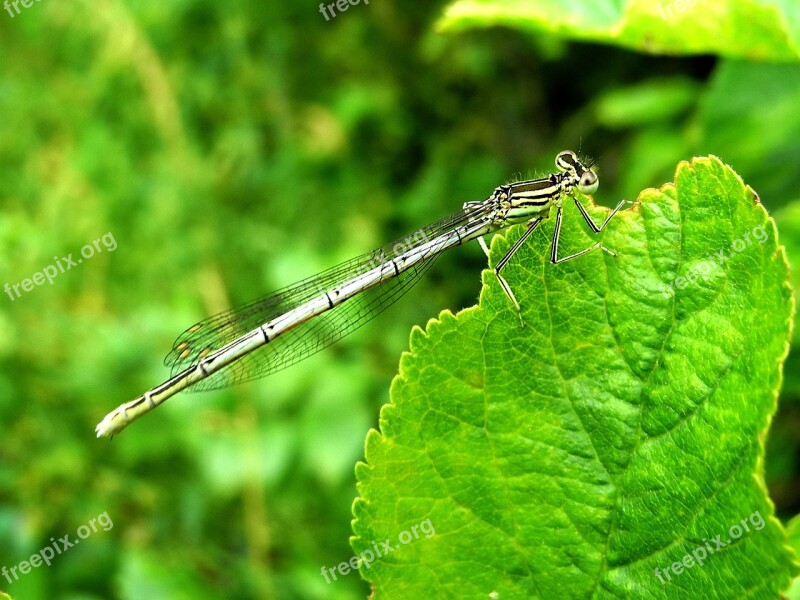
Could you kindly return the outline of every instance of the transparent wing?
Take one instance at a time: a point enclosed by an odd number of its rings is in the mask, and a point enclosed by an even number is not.
[[[469,208],[452,214],[407,236],[374,251],[349,260],[311,277],[304,279],[265,297],[208,318],[190,327],[178,336],[164,362],[174,375],[263,324],[425,242],[483,216],[486,209],[481,203],[470,203]],[[430,256],[400,274],[377,285],[281,335],[264,346],[190,387],[187,392],[216,389],[265,376],[294,364],[330,345],[362,326],[393,303],[413,286],[431,266],[437,255],[432,252]]]

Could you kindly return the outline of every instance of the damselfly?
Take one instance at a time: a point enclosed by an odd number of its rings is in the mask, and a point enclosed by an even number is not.
[[[198,391],[216,389],[268,375],[308,357],[358,328],[386,308],[414,285],[441,252],[476,238],[485,252],[489,252],[483,236],[514,224],[527,223],[527,228],[494,268],[500,286],[519,312],[519,303],[501,272],[513,255],[556,206],[557,212],[549,259],[554,263],[567,261],[596,249],[615,254],[598,242],[566,257],[557,257],[562,220],[562,201],[571,196],[593,233],[599,233],[627,201],[621,201],[598,227],[574,194],[576,190],[588,195],[597,191],[598,179],[592,163],[584,164],[572,151],[563,151],[556,156],[557,173],[542,178],[501,185],[485,200],[465,203],[461,210],[434,223],[405,238],[369,253],[355,258],[280,290],[269,296],[209,318],[190,327],[179,336],[165,359],[173,374],[168,380],[109,413],[96,427],[97,436],[111,436],[121,431],[130,423],[182,390]]]

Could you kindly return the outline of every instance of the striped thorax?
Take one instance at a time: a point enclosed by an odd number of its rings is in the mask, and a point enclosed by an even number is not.
[[[503,223],[503,227],[513,224],[523,223],[540,216],[546,216],[552,206],[560,206],[564,197],[571,195],[575,188],[585,195],[593,194],[598,189],[598,178],[591,165],[584,165],[573,151],[563,151],[556,156],[555,164],[559,172],[540,179],[523,181],[500,186],[493,192],[501,207],[498,217]]]

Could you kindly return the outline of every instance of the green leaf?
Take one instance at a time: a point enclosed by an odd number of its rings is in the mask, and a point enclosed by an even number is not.
[[[797,312],[800,307],[800,201],[796,201],[775,212],[775,219],[781,232],[780,241],[785,247],[791,268],[791,279],[795,297],[795,322],[792,351],[787,360],[785,372],[786,376],[784,391],[794,395],[800,395],[800,328],[797,324]]]
[[[475,27],[506,26],[538,33],[545,32],[571,39],[609,43],[645,52],[663,54],[713,54],[763,61],[796,61],[800,56],[800,10],[793,0],[766,3],[754,0],[634,0],[616,2],[593,0],[572,0],[566,3],[555,0],[457,0],[448,7],[438,26],[442,31],[459,31]]]
[[[796,198],[796,191],[800,186],[800,172],[796,169],[776,169],[774,165],[800,161],[800,148],[797,143],[800,133],[800,65],[755,64],[738,61],[722,61],[715,71],[707,91],[700,100],[697,121],[702,148],[725,148],[725,158],[737,167],[737,171],[757,190],[767,206],[772,209]]]
[[[617,215],[602,242],[619,253],[617,259],[598,251],[556,267],[547,260],[552,221],[520,249],[503,272],[521,304],[524,328],[490,272],[486,270],[479,305],[429,322],[425,331],[416,328],[380,420],[381,432],[371,431],[367,439],[366,462],[357,466],[360,498],[355,501],[353,549],[367,561],[381,549],[383,555],[360,568],[379,598],[477,598],[692,597],[715,598],[776,597],[797,570],[766,493],[762,475],[763,441],[776,401],[791,322],[791,295],[784,252],[777,246],[774,224],[738,175],[713,156],[679,164],[674,184],[641,193],[638,206]],[[566,202],[562,254],[592,243],[573,202]],[[492,264],[497,262],[523,230],[519,226],[492,241]],[[703,562],[678,573],[674,564],[695,552]],[[701,557],[702,549],[718,535],[726,547]]]
[[[674,77],[662,79],[650,79],[634,85],[614,88],[599,98],[596,105],[596,117],[599,124],[609,128],[624,128],[663,123],[676,115],[693,107],[699,91],[696,82],[684,77]]]

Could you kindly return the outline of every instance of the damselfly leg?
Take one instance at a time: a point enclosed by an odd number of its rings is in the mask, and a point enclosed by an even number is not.
[[[517,251],[525,242],[545,217],[537,217],[529,222],[526,230],[497,264],[494,268],[494,272],[503,291],[515,307],[521,319],[521,309],[520,305],[507,281],[501,275],[502,270]],[[587,248],[564,257],[558,257],[558,250],[561,232],[563,209],[562,205],[558,203],[554,231],[551,246],[550,261],[554,264],[559,264],[581,256],[596,249],[600,249],[612,256],[616,257],[616,253],[604,246],[599,242],[594,244]],[[627,204],[637,204],[635,202],[622,199],[607,216],[601,225],[597,225],[577,198],[573,198],[584,219],[595,234],[602,232],[614,216]],[[488,250],[484,242],[482,246],[488,254]]]

